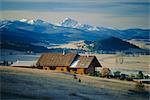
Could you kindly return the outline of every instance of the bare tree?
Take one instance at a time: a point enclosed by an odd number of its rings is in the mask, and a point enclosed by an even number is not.
[[[124,63],[124,59],[123,54],[124,56],[123,52],[117,52],[116,57],[116,63],[123,64]]]

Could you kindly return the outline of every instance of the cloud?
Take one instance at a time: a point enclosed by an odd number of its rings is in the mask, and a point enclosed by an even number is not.
[[[149,6],[150,4],[150,2],[120,2],[120,4],[128,5],[137,6]]]
[[[48,16],[50,14],[55,14],[52,16],[61,16],[61,19],[68,16],[74,17],[80,19],[80,17],[87,21],[91,20],[90,23],[93,19],[93,24],[97,25],[102,23],[98,19],[103,20],[102,24],[113,26],[113,25],[119,27],[119,26],[124,27],[122,26],[127,27],[132,25],[135,26],[145,27],[149,27],[147,23],[148,23],[149,17],[149,4],[148,0],[123,0],[125,1],[119,0],[31,0],[2,0],[1,2],[0,9],[1,13],[2,11],[3,16],[8,17],[6,18],[13,16],[13,18],[18,17],[16,12],[18,12],[24,14],[28,12],[30,13],[30,17],[34,16],[35,18],[34,12],[37,12],[36,15],[37,16],[40,16],[46,18],[41,14]],[[12,14],[11,15],[9,14],[8,13],[8,12]],[[11,12],[15,12],[16,13],[11,13]],[[38,14],[40,11],[40,14],[38,15]],[[88,18],[90,15],[90,19]],[[73,14],[71,15],[68,14]]]
[[[26,10],[30,9],[31,10],[55,10],[53,9],[58,10],[74,10],[78,11],[79,10],[84,11],[88,10],[92,9],[90,10],[96,10],[94,11],[101,10],[98,8],[109,8],[114,6],[118,6],[115,4],[110,4],[112,3],[108,4],[98,3],[80,2],[72,2],[74,3],[70,2],[33,2],[35,1],[31,2],[21,2],[23,1],[19,2],[21,1],[15,2],[16,1],[10,2],[2,1],[1,4],[1,10]]]
[[[77,2],[71,1],[73,2],[66,2],[71,0],[68,0],[62,0],[61,2],[57,2],[57,0],[56,1],[52,0],[48,1],[47,0],[42,2],[41,0],[37,0],[41,2],[35,2],[34,0],[31,2],[32,1],[27,1],[21,0],[23,1],[19,1],[11,0],[13,1],[8,0],[10,1],[2,1],[1,4],[0,10],[26,10],[49,11],[68,11],[83,12],[87,12],[108,13],[123,14],[127,14],[131,15],[138,13],[148,13],[148,6],[146,6],[150,3],[144,2],[114,2],[111,0],[107,0],[112,2],[110,2],[94,0],[93,1],[89,0],[84,0],[80,1],[78,0],[74,0]],[[83,2],[83,1],[87,1],[88,2]],[[120,0],[116,0],[118,1]]]

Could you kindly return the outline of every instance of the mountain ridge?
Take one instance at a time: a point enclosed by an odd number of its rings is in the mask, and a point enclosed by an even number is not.
[[[76,33],[83,32],[83,34],[89,33],[93,33],[91,35],[94,33],[95,34],[97,34],[97,36],[102,36],[104,37],[108,35],[109,36],[114,36],[122,39],[126,39],[141,38],[147,38],[148,40],[149,36],[149,33],[150,29],[138,29],[138,28],[122,30],[117,29],[113,29],[102,27],[94,27],[90,25],[85,24],[81,24],[76,21],[75,25],[78,24],[81,26],[79,27],[73,26],[68,27],[61,25],[57,25],[49,23],[45,21],[39,19],[35,20],[31,20],[35,23],[31,24],[29,24],[28,21],[28,19],[23,19],[23,21],[15,20],[14,21],[10,20],[6,20],[0,21],[0,28],[5,27],[9,27],[10,25],[10,28],[20,28],[25,30],[32,31],[40,33],[47,33],[49,34],[54,33],[52,34],[57,33],[65,33],[63,32],[68,33],[68,32],[70,33],[74,33],[74,32]],[[67,20],[71,20],[72,22],[72,19],[68,18],[66,20],[65,18],[65,22]],[[77,31],[79,32],[76,32]]]
[[[92,26],[84,24],[80,24],[79,22],[75,21],[73,21],[73,24],[71,23],[72,24],[68,27],[61,25],[57,25],[49,23],[39,19],[35,20],[29,19],[31,20],[25,19],[20,20],[0,20],[0,34],[1,36],[10,37],[10,36],[17,39],[18,41],[18,42],[22,42],[21,39],[23,40],[25,42],[26,39],[30,40],[34,39],[32,40],[38,41],[38,43],[43,43],[47,46],[51,46],[51,44],[62,44],[69,43],[73,41],[78,41],[82,40],[89,41],[103,40],[110,37],[114,37],[125,40],[128,39],[149,39],[149,29],[129,29],[125,30],[113,29],[101,27],[95,27],[98,28],[94,30],[89,28],[95,28]],[[80,27],[74,27],[73,25],[75,25],[76,26],[80,25]],[[72,21],[72,19],[68,19],[70,18],[64,20],[68,20]],[[20,39],[17,38],[20,37],[22,38]],[[31,41],[29,42],[33,43],[33,41]],[[69,25],[69,21],[68,24],[65,25]],[[11,40],[16,40],[14,39],[13,39]],[[84,27],[81,27],[82,26]],[[25,39],[22,39],[23,38]]]

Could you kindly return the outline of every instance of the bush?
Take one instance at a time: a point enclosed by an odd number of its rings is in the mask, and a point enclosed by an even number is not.
[[[129,78],[133,78],[132,79],[136,78],[135,74],[130,74]]]
[[[111,70],[108,68],[102,68],[101,72],[101,76],[104,77],[109,77]]]
[[[81,84],[81,79],[79,77],[78,82],[80,82]]]
[[[144,79],[150,79],[150,77],[147,75],[143,76],[146,78]]]
[[[138,80],[139,79],[143,79],[144,77],[144,75],[142,71],[139,71],[137,75]]]
[[[126,78],[125,74],[121,74],[120,79],[121,80],[125,80]]]
[[[101,73],[98,71],[96,71],[95,74],[95,76],[100,77],[101,77]]]
[[[116,71],[115,73],[114,71],[114,77],[116,78],[120,78],[121,74],[120,76],[121,72],[120,71]]]
[[[136,86],[135,87],[136,91],[141,92],[145,91],[145,87],[143,83],[141,82],[137,82]]]
[[[133,79],[131,78],[126,78],[127,81],[133,81]]]
[[[78,79],[76,75],[77,74],[72,75],[75,76],[72,78],[77,79]]]
[[[89,76],[95,76],[91,73],[86,74]]]
[[[114,78],[114,75],[110,74],[109,77],[110,78]]]

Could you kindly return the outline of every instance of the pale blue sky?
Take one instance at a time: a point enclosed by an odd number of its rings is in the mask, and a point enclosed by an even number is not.
[[[64,18],[69,17],[79,21],[79,22],[84,23],[90,24],[96,26],[110,27],[117,28],[149,28],[149,7],[150,3],[149,0],[1,0],[0,7],[0,11],[1,11],[0,15],[1,19],[20,19],[24,18],[33,19],[37,19],[37,18],[45,20],[49,22],[56,23],[57,23],[63,20]]]

